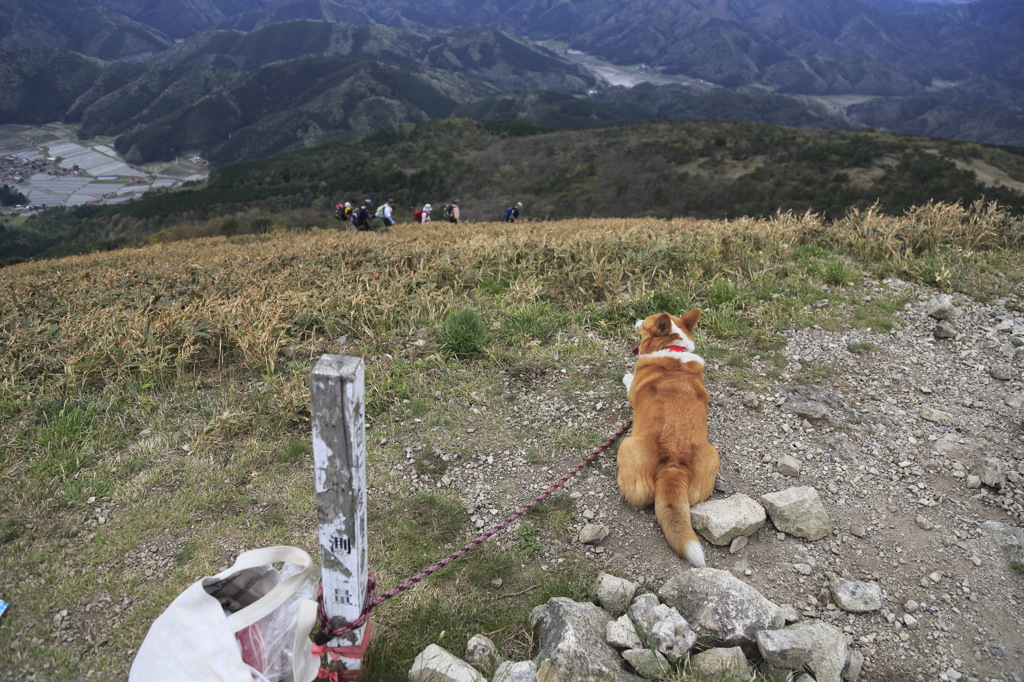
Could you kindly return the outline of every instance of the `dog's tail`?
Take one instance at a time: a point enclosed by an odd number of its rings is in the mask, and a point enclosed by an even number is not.
[[[661,471],[656,475],[655,486],[655,511],[656,517],[670,546],[680,555],[696,567],[702,567],[706,565],[704,553],[696,534],[691,525],[689,498],[690,472],[684,468],[670,467]]]

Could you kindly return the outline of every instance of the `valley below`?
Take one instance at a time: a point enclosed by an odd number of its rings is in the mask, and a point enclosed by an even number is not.
[[[189,157],[181,157],[173,162],[138,165],[128,165],[107,142],[95,140],[87,142],[79,141],[75,126],[54,123],[41,126],[9,125],[0,126],[0,159],[4,159],[3,181],[27,196],[29,206],[46,207],[91,204],[116,204],[140,197],[148,192],[174,189],[186,182],[201,180],[208,176],[208,166]],[[43,164],[38,170],[28,169],[34,159]]]

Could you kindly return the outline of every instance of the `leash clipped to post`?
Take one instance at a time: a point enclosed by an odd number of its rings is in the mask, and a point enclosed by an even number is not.
[[[370,638],[367,605],[370,597],[367,587],[373,581],[368,575],[367,556],[366,450],[365,446],[364,365],[362,358],[323,354],[316,365],[310,377],[313,448],[318,515],[322,580],[321,619],[324,629],[317,637],[315,651],[337,660],[319,674],[321,679],[357,679],[361,672],[361,659]]]

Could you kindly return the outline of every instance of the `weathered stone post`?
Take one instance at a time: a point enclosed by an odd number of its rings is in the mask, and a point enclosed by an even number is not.
[[[364,388],[364,364],[361,358],[332,355],[322,355],[311,374],[311,413],[324,609],[334,628],[352,622],[362,614],[366,594],[367,570],[366,471]],[[358,645],[363,637],[365,626],[328,643],[330,647]],[[340,658],[348,670],[360,669],[360,660]]]

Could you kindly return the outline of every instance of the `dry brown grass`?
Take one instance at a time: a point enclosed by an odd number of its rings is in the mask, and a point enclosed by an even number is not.
[[[424,320],[435,320],[478,294],[478,283],[498,273],[506,279],[505,302],[548,300],[571,310],[616,296],[641,296],[651,284],[674,278],[700,283],[730,272],[742,272],[771,253],[799,244],[820,244],[862,260],[881,260],[900,266],[928,250],[1017,248],[1022,240],[1021,221],[988,204],[965,208],[934,204],[896,219],[870,210],[831,224],[814,215],[783,214],[771,220],[740,219],[735,221],[581,220],[548,223],[402,226],[385,235],[316,230],[243,239],[215,238],[19,265],[0,270],[0,286],[7,293],[0,330],[0,386],[54,385],[79,386],[137,376],[183,376],[200,369],[241,363],[257,371],[273,372],[283,348],[306,354],[316,353],[316,338],[345,335],[372,343]]]

